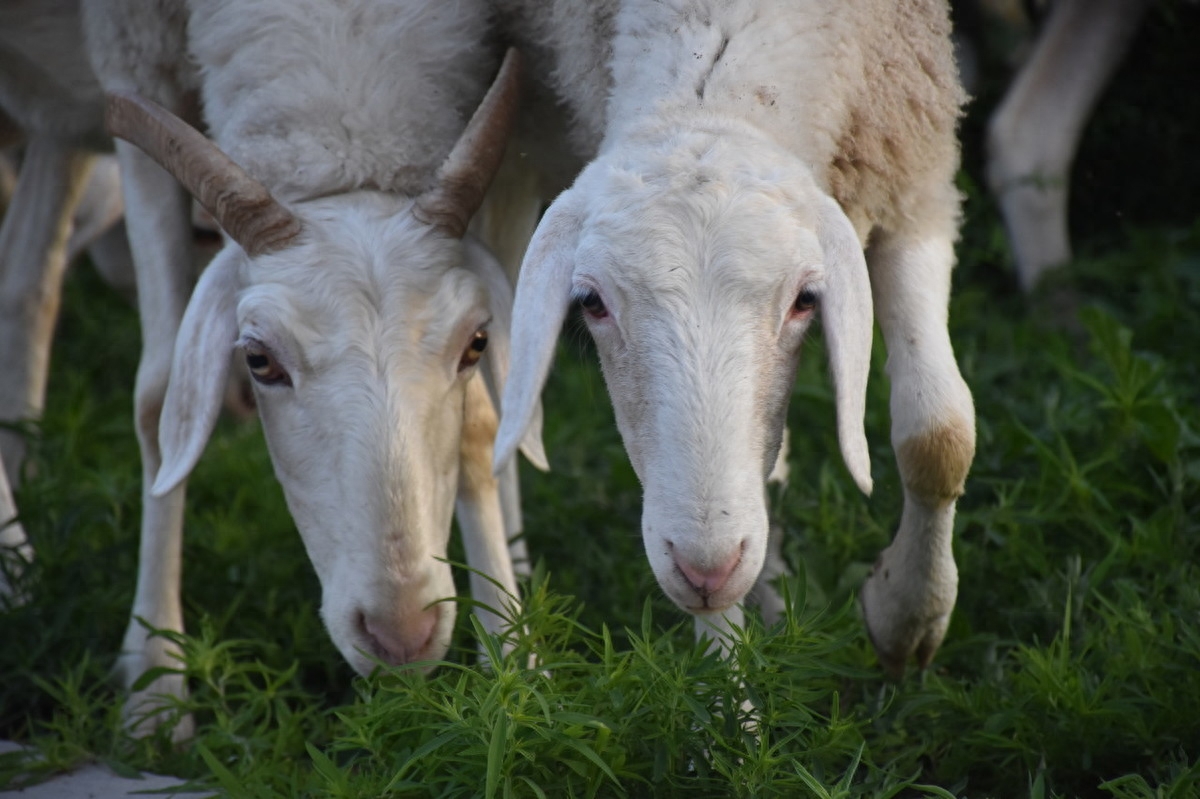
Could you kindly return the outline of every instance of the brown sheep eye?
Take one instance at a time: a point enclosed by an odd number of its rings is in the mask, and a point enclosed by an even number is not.
[[[488,332],[482,329],[477,331],[461,357],[459,365],[459,371],[469,368],[478,363],[487,347],[488,343]]]
[[[799,293],[794,304],[794,311],[798,313],[807,313],[812,311],[816,306],[818,299],[816,294],[812,290],[805,289]]]
[[[292,386],[290,375],[279,364],[275,357],[266,349],[255,346],[247,346],[245,358],[247,366],[254,380],[263,385],[281,385]]]
[[[580,297],[580,304],[586,313],[596,319],[600,319],[605,317],[609,314],[600,296],[595,291],[588,291]]]

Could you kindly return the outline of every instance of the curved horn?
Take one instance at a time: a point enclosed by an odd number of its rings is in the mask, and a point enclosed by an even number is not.
[[[292,213],[275,199],[266,188],[235,163],[204,135],[158,104],[133,94],[112,93],[107,96],[105,123],[109,134],[131,142],[178,180],[218,223],[249,255],[254,256],[283,248],[301,232],[301,223]]]
[[[515,48],[509,48],[495,80],[452,150],[438,170],[435,185],[417,198],[413,212],[418,220],[435,226],[454,238],[461,238],[465,233],[471,218],[481,205],[485,194],[502,160],[509,133],[516,116],[519,99],[520,54]]]

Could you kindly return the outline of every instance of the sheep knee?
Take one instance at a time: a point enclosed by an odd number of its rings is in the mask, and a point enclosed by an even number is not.
[[[963,493],[965,480],[975,453],[975,427],[968,419],[954,418],[944,423],[899,442],[896,448],[896,456],[904,485],[915,497],[930,503],[940,503],[953,500]]]

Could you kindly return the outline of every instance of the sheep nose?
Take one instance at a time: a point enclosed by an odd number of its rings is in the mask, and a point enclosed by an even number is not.
[[[745,544],[745,540],[726,555],[710,557],[687,557],[678,552],[672,542],[667,541],[668,547],[677,568],[692,588],[702,597],[707,597],[721,590],[741,562]]]
[[[439,615],[439,605],[396,619],[392,619],[360,613],[360,624],[368,645],[367,650],[387,664],[397,666],[424,659],[428,656],[437,626]]]

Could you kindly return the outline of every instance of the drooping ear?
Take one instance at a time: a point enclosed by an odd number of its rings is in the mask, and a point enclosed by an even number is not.
[[[823,329],[829,351],[830,367],[835,389],[839,445],[847,467],[858,486],[867,495],[873,489],[868,448],[864,430],[865,403],[873,337],[873,311],[871,287],[862,245],[852,224],[835,200],[822,194],[819,201],[817,234],[823,250],[826,273],[826,285],[821,308]]]
[[[166,494],[188,476],[202,453],[219,414],[230,365],[230,354],[238,337],[235,307],[238,265],[244,253],[234,247],[225,247],[204,271],[189,302],[176,340],[169,382],[159,423],[159,446],[163,460],[150,494],[157,497]]]
[[[468,234],[464,239],[466,254],[466,266],[483,280],[487,289],[492,320],[489,326],[489,344],[483,358],[482,373],[493,404],[503,416],[502,398],[510,367],[510,335],[514,297],[512,287],[503,268],[489,251]],[[532,421],[519,444],[520,450],[533,465],[543,471],[549,471],[549,466],[541,437],[542,425],[542,409],[539,395]]]
[[[498,474],[508,462],[535,422],[540,427],[540,396],[555,352],[558,335],[569,305],[575,253],[582,223],[581,202],[575,190],[571,189],[560,195],[545,213],[530,243],[521,267],[512,313],[512,359],[501,405],[501,419],[494,452],[493,470]]]

